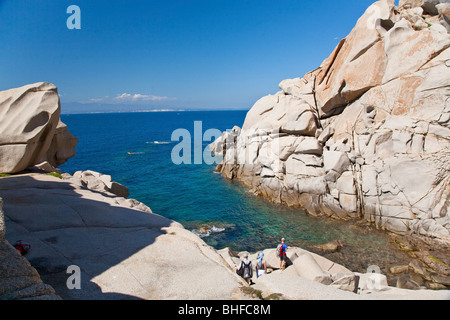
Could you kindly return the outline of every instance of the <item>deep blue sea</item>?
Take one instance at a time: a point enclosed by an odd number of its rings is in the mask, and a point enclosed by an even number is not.
[[[285,237],[290,245],[298,246],[315,251],[314,245],[339,239],[345,244],[341,252],[329,254],[329,258],[356,271],[363,271],[370,265],[378,265],[383,269],[388,265],[398,264],[404,257],[403,253],[396,251],[385,234],[367,227],[362,228],[352,223],[308,216],[303,210],[273,204],[266,200],[248,193],[247,189],[236,182],[230,181],[213,171],[216,166],[204,164],[176,165],[171,160],[172,149],[180,142],[171,140],[172,132],[177,129],[186,129],[194,135],[194,121],[202,121],[203,133],[208,129],[217,129],[224,131],[236,125],[242,126],[247,111],[193,111],[189,112],[163,112],[84,114],[62,115],[62,121],[67,124],[71,133],[79,139],[76,156],[59,168],[65,172],[72,173],[79,170],[92,170],[111,175],[113,180],[123,184],[129,188],[130,196],[148,205],[153,212],[180,222],[188,229],[197,232],[199,228],[206,226],[209,231],[201,235],[208,244],[218,249],[229,247],[236,251],[246,251],[254,252],[265,248],[276,247],[281,237]],[[202,141],[202,149],[206,148],[212,141]]]

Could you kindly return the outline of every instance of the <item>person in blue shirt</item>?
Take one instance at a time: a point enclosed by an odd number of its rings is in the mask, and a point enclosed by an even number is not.
[[[286,268],[287,257],[286,250],[289,249],[293,249],[284,242],[286,241],[285,238],[282,238],[281,240],[280,253],[280,269],[283,270]]]

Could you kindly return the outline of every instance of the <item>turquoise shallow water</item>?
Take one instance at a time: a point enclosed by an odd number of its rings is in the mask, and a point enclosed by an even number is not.
[[[379,265],[383,270],[386,265],[399,264],[406,257],[390,244],[385,234],[371,229],[357,227],[352,223],[308,216],[303,210],[273,204],[265,200],[252,195],[238,183],[226,179],[214,172],[214,165],[174,165],[171,159],[172,149],[179,143],[171,141],[172,131],[183,127],[193,134],[195,121],[202,121],[203,131],[214,128],[224,131],[236,125],[242,126],[246,114],[245,110],[204,112],[163,112],[63,115],[62,120],[79,140],[76,156],[59,168],[71,174],[78,170],[92,170],[111,175],[114,180],[127,186],[130,190],[130,196],[148,205],[154,212],[182,223],[186,228],[198,232],[199,228],[206,227],[207,233],[203,234],[199,233],[208,244],[218,249],[229,247],[236,251],[256,251],[270,247],[275,247],[281,237],[286,237],[290,245],[298,246],[314,251],[314,245],[339,239],[345,244],[341,252],[329,254],[329,258],[356,271],[363,271],[370,265]],[[201,148],[205,149],[211,141],[203,141]]]

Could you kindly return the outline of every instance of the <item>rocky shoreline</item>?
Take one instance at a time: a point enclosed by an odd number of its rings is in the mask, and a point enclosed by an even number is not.
[[[392,0],[381,0],[370,7],[352,32],[320,67],[301,78],[283,81],[277,94],[262,98],[249,112],[243,127],[225,133],[211,146],[214,152],[225,157],[217,169],[225,176],[246,183],[254,193],[283,204],[305,207],[310,214],[361,220],[394,233],[392,242],[414,259],[407,265],[390,266],[389,273],[399,275],[394,288],[377,268],[369,268],[367,273],[354,272],[324,257],[301,248],[289,249],[289,266],[282,272],[273,248],[264,250],[270,273],[255,280],[251,288],[234,271],[244,253],[237,254],[228,249],[216,250],[179,223],[156,214],[147,205],[129,198],[128,188],[113,181],[111,176],[88,170],[71,175],[58,171],[57,167],[75,155],[77,140],[60,120],[61,108],[57,88],[49,83],[43,82],[0,92],[0,299],[131,299],[176,300],[285,299],[450,299],[449,287],[449,192],[450,114],[448,93],[450,64],[449,9],[447,2],[402,0],[397,8]],[[17,239],[31,243],[31,249],[23,256],[11,246]],[[320,250],[339,250],[343,243],[337,242],[323,245]],[[256,252],[249,256],[255,265]]]
[[[429,289],[448,289],[450,286],[450,258],[449,254],[450,250],[450,246],[446,243],[442,243],[436,244],[436,241],[422,236],[412,235],[400,237],[397,235],[391,235],[392,243],[395,243],[399,249],[405,252],[411,257],[411,261],[408,265],[408,269],[404,266],[394,266],[389,269],[389,272],[397,277],[397,281],[400,282],[399,286],[414,289],[420,286],[424,286]]]
[[[279,270],[279,260],[275,254],[275,249],[263,250],[270,273],[262,278],[253,278],[254,284],[250,287],[234,273],[245,252],[235,253],[229,249],[217,250],[209,246],[200,238],[177,223],[153,214],[150,208],[137,201],[118,196],[106,190],[98,191],[104,176],[89,170],[75,175],[63,174],[59,177],[43,173],[26,173],[0,178],[0,193],[4,198],[4,209],[7,229],[2,223],[2,233],[7,235],[2,242],[2,250],[15,254],[13,261],[10,254],[1,256],[0,266],[5,272],[0,277],[1,299],[172,299],[176,300],[203,299],[373,299],[450,299],[450,291],[426,289],[443,289],[442,284],[448,278],[442,277],[430,269],[430,265],[423,266],[417,262],[411,263],[403,269],[399,266],[390,270],[396,273],[412,272],[436,285],[431,286],[403,276],[395,285],[389,284],[386,275],[354,272],[322,256],[300,248],[294,248],[288,251],[290,262],[286,271]],[[81,267],[81,290],[69,290],[66,283],[68,276],[66,270],[71,264]],[[6,241],[19,238],[28,240],[33,246],[24,258]],[[319,248],[323,250],[339,250],[340,243],[331,243]],[[159,277],[162,272],[173,281],[168,284]],[[76,176],[90,177],[90,185]],[[255,266],[257,252],[249,256]],[[423,257],[430,255],[422,251],[413,251]],[[9,275],[11,270],[15,270],[15,281]],[[69,211],[76,212],[79,217],[73,215]],[[154,240],[148,241],[148,233]],[[95,184],[92,177],[99,180]],[[50,199],[58,200],[49,203]]]
[[[345,241],[336,240],[320,244],[297,244],[303,249],[338,263],[355,272],[365,273],[371,261],[375,261],[382,273],[386,275],[389,286],[414,289],[424,288],[433,289],[448,289],[450,257],[448,253],[450,248],[446,244],[427,237],[414,235],[402,236],[387,231],[377,230],[372,224],[362,221],[349,221],[353,230],[367,234],[377,233],[388,241],[383,250],[390,258],[384,259],[370,259],[370,252],[362,256],[360,250]],[[189,228],[192,232],[208,242],[207,238],[217,232],[225,232],[226,228],[217,227],[220,223],[198,224],[199,227]],[[240,252],[233,250],[233,256],[243,256]],[[341,223],[341,221],[329,218],[324,219],[331,219],[333,223]],[[290,242],[298,242],[291,238]],[[256,251],[251,253],[256,256]],[[355,256],[361,256],[360,260]]]

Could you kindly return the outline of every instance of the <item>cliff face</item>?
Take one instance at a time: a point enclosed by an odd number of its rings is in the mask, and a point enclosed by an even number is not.
[[[60,119],[60,102],[56,87],[49,83],[42,82],[0,92],[0,173],[16,173],[43,162],[47,162],[56,167],[62,164],[75,155],[75,149],[78,139],[71,135],[66,126]]]
[[[282,91],[259,100],[248,113],[242,129],[236,127],[211,145],[214,152],[225,157],[217,169],[226,177],[239,180],[251,187],[253,192],[279,203],[304,207],[310,214],[334,216],[345,219],[364,218],[375,223],[378,227],[402,234],[410,232],[450,241],[449,201],[450,197],[449,173],[450,165],[450,49],[449,20],[450,4],[437,1],[403,1],[395,8],[394,1],[384,0],[373,4],[358,21],[351,33],[342,41],[320,67],[301,78],[284,80],[278,85]]]

